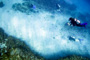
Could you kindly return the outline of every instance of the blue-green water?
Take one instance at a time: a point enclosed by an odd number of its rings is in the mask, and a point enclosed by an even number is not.
[[[62,0],[64,1],[58,0],[26,0],[27,1],[30,3],[34,4],[36,6],[35,11],[39,11],[37,13],[33,12],[26,12],[30,14],[29,15],[25,12],[21,12],[20,7],[18,9],[18,11],[17,11],[12,8],[13,4],[17,3],[21,3],[21,4],[25,2],[25,0],[24,1],[22,0],[0,0],[1,1],[5,4],[1,9],[0,7],[0,27],[4,29],[7,34],[10,35],[17,37],[15,38],[19,38],[24,41],[33,51],[42,56],[46,58],[55,58],[62,57],[75,54],[78,55],[89,57],[90,57],[90,47],[89,49],[90,43],[90,27],[89,23],[90,17],[90,6],[89,2],[86,2],[89,0]],[[83,24],[83,22],[87,22],[89,24],[85,27],[87,28],[72,26],[65,25],[68,21],[69,17],[73,17],[79,19]],[[82,41],[70,41],[68,38],[68,36],[73,36],[78,39],[79,38],[84,40]],[[26,8],[28,7],[23,6]]]

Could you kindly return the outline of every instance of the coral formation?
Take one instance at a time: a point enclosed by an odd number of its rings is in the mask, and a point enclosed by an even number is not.
[[[39,56],[31,51],[29,47],[24,43],[26,42],[21,41],[21,40],[16,38],[12,36],[8,36],[4,31],[4,30],[0,28],[0,60],[17,60],[15,59],[20,60],[46,60],[46,59],[40,56]],[[82,56],[78,56],[72,55],[74,56],[70,56],[62,58],[56,59],[59,60],[89,60],[89,59],[81,57]]]
[[[29,14],[32,12],[36,13],[37,11],[38,13],[38,10],[35,5],[29,2],[25,2],[23,3],[17,3],[13,4],[12,8],[16,11],[20,11],[24,13]]]
[[[25,43],[26,42],[21,41],[21,40],[11,36],[9,36],[3,31],[4,30],[0,28],[0,60],[17,60],[15,59],[20,60],[44,60],[44,58],[37,55],[33,53],[30,49]]]

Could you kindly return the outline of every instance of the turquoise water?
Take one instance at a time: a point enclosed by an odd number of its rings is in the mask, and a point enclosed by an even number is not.
[[[49,0],[26,0],[26,1],[31,2],[36,6],[35,11],[39,11],[37,13],[33,12],[29,12],[29,15],[24,12],[18,11],[16,11],[12,8],[13,4],[18,3],[22,3],[26,2],[22,0],[0,0],[1,1],[5,4],[1,9],[0,7],[0,27],[4,29],[7,34],[10,35],[17,37],[15,38],[19,38],[24,41],[25,41],[28,46],[36,53],[46,58],[55,58],[62,57],[75,54],[78,55],[84,56],[86,57],[90,57],[90,47],[89,49],[90,43],[90,27],[89,23],[90,17],[90,6],[89,2],[86,2],[89,0],[62,0],[64,1],[58,0],[54,0],[56,1],[51,0],[47,1]],[[83,24],[83,22],[87,22],[89,24],[85,27],[87,28],[81,27],[76,27],[69,26],[66,24],[68,21],[69,17],[73,17],[79,19]],[[77,40],[75,41],[73,41],[69,40],[68,36],[72,36],[76,38]],[[82,41],[80,41],[77,39],[82,39]]]

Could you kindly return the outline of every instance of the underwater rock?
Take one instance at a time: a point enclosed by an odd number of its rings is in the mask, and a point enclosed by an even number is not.
[[[0,41],[1,44],[3,42],[4,45],[3,46],[4,48],[1,49],[0,47],[0,60],[15,60],[16,58],[17,60],[47,60],[41,56],[38,55],[39,55],[32,52],[32,50],[30,50],[30,48],[28,47],[28,45],[25,44],[25,42],[22,41],[20,39],[18,39],[12,36],[5,37],[4,39],[1,39],[2,41]],[[56,60],[90,60],[88,58],[85,58],[80,56],[69,56],[69,57],[68,56],[63,58],[60,58]],[[4,31],[3,29],[0,29],[0,33],[3,32],[2,34],[0,34],[1,37],[3,37],[5,35],[7,36],[7,34]],[[54,39],[55,37],[53,37]],[[7,48],[5,46],[7,46]],[[6,42],[5,42],[6,41]],[[5,44],[4,43],[5,43]],[[1,45],[0,46],[1,46]]]
[[[28,2],[23,2],[25,3],[20,4],[22,3],[17,3],[13,4],[12,8],[16,11],[19,11],[24,13],[29,14],[32,12],[37,13],[35,12],[39,12],[36,10],[36,6]]]
[[[29,46],[26,45],[25,42],[21,41],[21,40],[16,38],[12,36],[8,36],[7,35],[1,27],[0,30],[0,38],[1,38],[5,35],[8,37],[4,37],[3,39],[0,39],[0,60],[17,60],[15,59],[20,60],[44,60],[44,58],[40,56],[37,55],[30,50]]]
[[[89,60],[89,59],[81,56],[71,55],[73,56],[68,56],[57,60]]]
[[[8,36],[1,27],[0,30],[0,43],[4,41],[5,43],[5,38],[9,37]]]
[[[0,2],[0,8],[4,7],[4,3],[2,2]]]

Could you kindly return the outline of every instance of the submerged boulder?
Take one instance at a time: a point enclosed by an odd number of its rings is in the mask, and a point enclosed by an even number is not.
[[[22,3],[17,3],[13,4],[12,8],[16,11],[19,11],[23,13],[30,14],[32,12],[36,13],[37,12],[38,12],[36,8],[36,5],[33,4],[29,2],[26,2]]]
[[[4,3],[2,2],[0,2],[0,8],[4,7]]]

